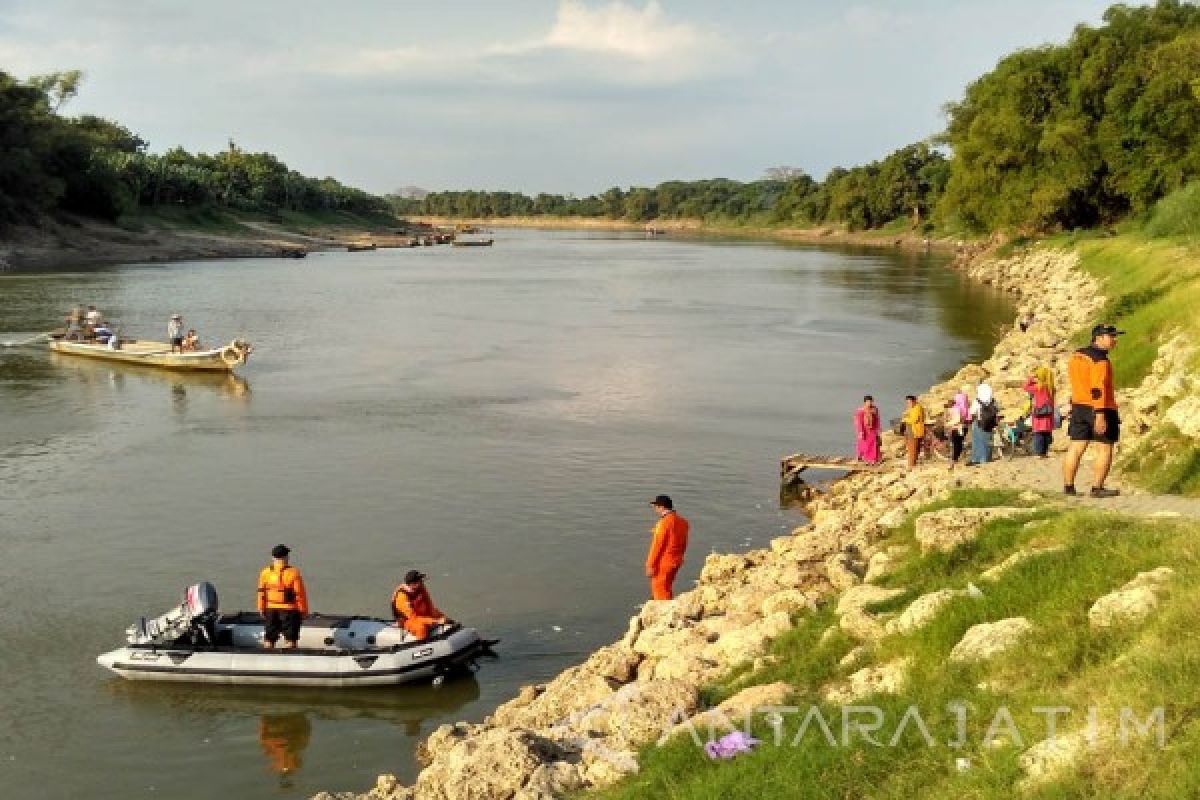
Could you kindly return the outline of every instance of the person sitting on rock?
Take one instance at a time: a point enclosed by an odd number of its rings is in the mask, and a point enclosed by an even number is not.
[[[435,606],[423,580],[428,576],[414,569],[407,572],[402,583],[395,590],[392,597],[392,611],[397,626],[402,627],[419,641],[427,639],[433,627],[447,623],[447,616]]]

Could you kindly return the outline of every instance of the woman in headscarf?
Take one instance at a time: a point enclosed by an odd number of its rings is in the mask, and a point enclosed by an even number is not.
[[[1052,370],[1045,365],[1036,369],[1033,375],[1026,381],[1024,389],[1030,396],[1031,416],[1033,435],[1033,453],[1040,458],[1047,458],[1053,435],[1054,425],[1056,387]]]
[[[854,420],[857,440],[856,455],[859,460],[869,464],[877,464],[881,460],[880,453],[880,441],[881,423],[878,409],[875,405],[872,396],[866,395],[862,405],[855,411]]]
[[[971,440],[972,452],[969,464],[980,465],[990,463],[993,433],[998,422],[999,416],[992,389],[986,382],[981,382],[977,387],[975,400],[970,407],[969,411],[971,422]]]
[[[953,469],[961,457],[964,449],[965,439],[971,420],[969,393],[969,386],[963,386],[961,390],[957,393],[947,409],[946,429],[950,439],[952,448],[950,469]]]

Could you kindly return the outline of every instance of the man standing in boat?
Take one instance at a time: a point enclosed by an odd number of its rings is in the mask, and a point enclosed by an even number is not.
[[[671,498],[665,495],[659,495],[650,503],[659,518],[653,530],[653,537],[645,565],[646,575],[650,579],[652,598],[656,600],[669,600],[673,598],[673,581],[683,562],[688,540],[690,526],[687,520],[675,512]]]
[[[280,544],[272,549],[272,563],[262,570],[259,577],[257,606],[264,619],[264,648],[274,648],[282,633],[285,648],[296,648],[302,620],[309,610],[305,588],[299,570],[287,562],[291,550],[284,544]]]
[[[403,628],[419,640],[427,639],[431,628],[447,622],[446,615],[436,607],[424,583],[425,575],[417,570],[411,570],[406,573],[403,583],[397,587],[393,594],[392,601],[393,615],[397,625]]]
[[[178,352],[183,353],[184,330],[182,318],[180,314],[176,313],[171,318],[168,324],[167,331],[172,353]]]

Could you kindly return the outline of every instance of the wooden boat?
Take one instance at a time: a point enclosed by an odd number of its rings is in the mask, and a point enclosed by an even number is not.
[[[237,338],[223,348],[191,352],[172,352],[171,346],[166,343],[142,340],[123,340],[119,349],[110,349],[107,345],[84,341],[70,341],[59,338],[50,340],[49,346],[54,352],[109,361],[175,370],[191,371],[228,372],[247,362],[252,346],[247,342]]]
[[[372,251],[377,249],[376,243],[350,243],[346,245],[347,252],[351,252]]]
[[[492,246],[494,241],[494,240],[490,238],[485,240],[466,240],[454,239],[451,244],[456,247],[475,247]]]

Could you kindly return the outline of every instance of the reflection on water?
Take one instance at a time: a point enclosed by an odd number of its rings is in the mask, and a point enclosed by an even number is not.
[[[47,356],[51,364],[58,369],[64,371],[85,386],[109,385],[118,391],[122,390],[128,381],[146,385],[164,385],[170,387],[173,399],[191,391],[208,392],[229,398],[250,400],[250,385],[248,380],[233,372],[216,372],[200,371],[192,372],[165,370],[148,366],[96,360],[50,351]]]
[[[308,746],[313,727],[304,711],[278,714],[262,714],[259,724],[259,740],[270,770],[279,775],[281,787],[289,787],[293,785],[290,779],[291,774],[297,772],[302,765],[301,755]]]
[[[237,727],[256,727],[258,745],[268,770],[278,777],[280,788],[293,788],[316,726],[340,724],[351,720],[371,720],[388,724],[411,740],[426,736],[448,713],[453,714],[480,697],[480,685],[472,674],[452,678],[436,688],[427,683],[378,688],[341,690],[136,682],[109,679],[106,686],[113,698],[149,712],[169,711],[172,717],[194,717],[225,721]]]

